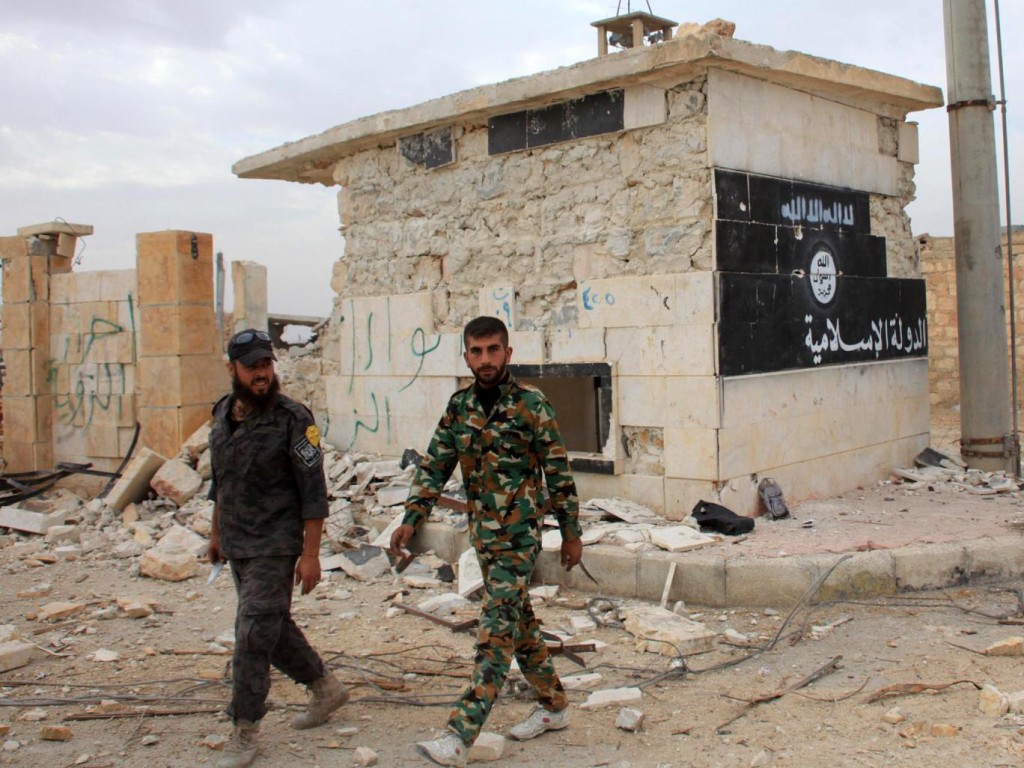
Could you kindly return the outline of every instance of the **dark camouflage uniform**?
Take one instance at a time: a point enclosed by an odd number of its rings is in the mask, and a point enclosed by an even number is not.
[[[500,387],[500,395],[490,414],[485,414],[472,387],[457,392],[451,398],[413,482],[403,522],[415,526],[422,524],[457,464],[461,470],[469,505],[470,535],[482,569],[486,593],[479,626],[473,679],[449,716],[448,726],[470,745],[476,739],[505,680],[514,654],[525,677],[536,688],[541,704],[554,712],[566,708],[568,701],[543,641],[527,594],[541,540],[541,524],[547,500],[557,519],[565,541],[579,540],[578,502],[565,448],[551,406],[537,389],[519,384],[510,376]]]
[[[253,414],[236,426],[233,434],[228,423],[232,397],[226,396],[214,406],[210,442],[213,483],[209,496],[217,505],[222,557],[230,561],[238,599],[233,660],[233,696],[227,712],[235,719],[259,721],[267,711],[265,703],[270,687],[271,664],[299,683],[307,685],[324,675],[324,664],[291,618],[290,612],[295,566],[303,547],[304,520],[328,517],[328,506],[318,437],[308,430],[315,424],[310,410],[281,394],[276,404],[265,414]]]

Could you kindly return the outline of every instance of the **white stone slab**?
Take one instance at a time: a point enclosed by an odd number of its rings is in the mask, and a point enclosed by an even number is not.
[[[605,689],[594,691],[580,707],[585,710],[591,710],[624,705],[639,702],[642,698],[642,692],[640,688],[634,687],[624,687],[626,688]]]
[[[390,540],[393,533],[401,524],[404,516],[404,510],[395,515],[388,525],[371,543],[375,546],[385,548],[390,547]],[[408,488],[405,492],[408,493]]]
[[[37,649],[31,644],[18,641],[9,641],[11,642],[0,643],[0,673],[5,672],[25,666],[30,662]]]
[[[686,525],[658,527],[650,529],[650,541],[657,546],[670,552],[682,552],[707,546],[717,543],[717,540]]]
[[[63,524],[68,515],[68,512],[49,513],[33,512],[13,505],[0,508],[0,526],[27,533],[46,534],[49,529]]]
[[[638,638],[636,648],[638,652],[650,652],[668,656],[682,655],[686,656],[713,650],[716,635],[702,624],[679,616],[669,610],[654,606],[643,605],[626,608],[624,625],[626,630]]]
[[[542,551],[557,552],[561,550],[562,539],[560,531],[556,529],[544,531],[542,535]]]
[[[482,573],[476,553],[472,547],[462,553],[459,559],[458,578],[458,594],[463,597],[468,597],[483,588],[484,583]]]

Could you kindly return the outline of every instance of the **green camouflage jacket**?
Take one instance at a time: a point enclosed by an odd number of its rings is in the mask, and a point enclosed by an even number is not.
[[[536,546],[547,501],[558,522],[563,540],[572,541],[581,538],[576,488],[570,472],[567,452],[558,429],[553,410],[539,389],[518,383],[510,376],[500,387],[500,396],[489,416],[485,414],[471,386],[452,395],[413,482],[402,523],[418,527],[426,518],[456,466],[460,466],[469,507],[471,537],[477,549],[512,550]],[[544,477],[547,481],[547,494],[544,489]]]

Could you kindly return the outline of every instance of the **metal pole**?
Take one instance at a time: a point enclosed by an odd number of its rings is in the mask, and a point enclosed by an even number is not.
[[[1011,388],[1011,407],[1015,454],[1015,475],[1021,478],[1021,450],[1019,438],[1018,371],[1017,360],[1017,345],[1014,254],[1009,162],[1007,113],[999,0],[994,0],[994,15],[995,21],[1002,135],[1003,161],[1003,178],[1005,207],[1007,267],[1009,288]]]
[[[970,468],[1013,471],[1013,440],[1011,432],[1005,298],[1000,247],[999,210],[992,96],[985,0],[943,0],[944,11],[949,123],[952,169],[961,407],[961,454]]]
[[[218,333],[218,347],[224,344],[224,303],[225,281],[225,269],[223,253],[218,251],[216,255],[215,278],[215,301],[216,321]]]

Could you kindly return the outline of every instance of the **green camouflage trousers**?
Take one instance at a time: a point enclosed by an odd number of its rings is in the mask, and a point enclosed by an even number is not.
[[[540,633],[540,626],[533,612],[528,592],[540,543],[530,549],[494,552],[477,552],[483,574],[485,594],[478,631],[474,671],[470,685],[462,695],[449,716],[448,728],[457,733],[468,746],[475,741],[505,681],[513,655],[528,682],[536,689],[540,704],[552,711],[563,710],[569,703]]]

